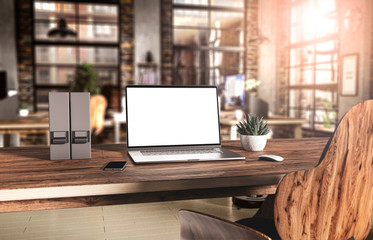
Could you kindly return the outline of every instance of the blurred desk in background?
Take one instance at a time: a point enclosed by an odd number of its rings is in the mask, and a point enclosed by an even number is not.
[[[292,133],[291,137],[296,138],[302,138],[302,124],[308,123],[307,119],[290,118],[283,116],[275,115],[271,115],[268,119],[264,119],[268,124],[271,130],[286,128]],[[229,136],[229,140],[235,140],[239,139],[236,125],[240,121],[236,119],[236,115],[234,111],[220,111],[220,122],[221,128],[228,128]]]
[[[49,131],[49,121],[48,112],[41,112],[37,113],[31,113],[26,117],[19,117],[15,120],[0,121],[0,147],[7,147],[9,146],[18,147],[22,145],[25,145],[21,138],[21,135],[26,134],[34,134],[45,135],[45,138],[40,136],[36,138],[37,142],[42,142],[44,143],[35,145],[49,145],[50,140]],[[114,133],[114,139],[110,139],[110,142],[119,143],[120,141],[120,132],[121,124],[125,124],[126,120],[125,118],[125,114],[121,113],[114,113],[111,118],[105,119],[104,123],[104,127],[113,129]]]
[[[44,112],[40,113],[32,113],[25,117],[19,117],[15,120],[0,121],[0,147],[9,146],[20,146],[20,134],[45,134],[46,138],[47,145],[49,145],[49,124],[48,113]]]

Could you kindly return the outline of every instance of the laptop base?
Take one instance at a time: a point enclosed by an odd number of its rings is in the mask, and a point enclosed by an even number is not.
[[[170,154],[166,152],[171,150],[164,150],[165,154],[155,154],[151,155],[144,153],[150,149],[144,150],[129,150],[128,152],[133,161],[137,164],[154,163],[158,163],[181,162],[187,162],[210,161],[235,160],[241,160],[246,158],[243,156],[221,147],[210,148],[215,152],[213,153],[192,153],[195,150],[191,150],[190,154],[186,153],[187,154]],[[179,151],[177,150],[185,151],[185,148],[177,148],[171,151]]]

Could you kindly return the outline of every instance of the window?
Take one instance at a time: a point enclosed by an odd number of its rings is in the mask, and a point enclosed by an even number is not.
[[[244,41],[244,0],[173,0],[173,44],[174,56],[173,60],[174,78],[174,84],[183,85],[216,85],[220,84],[225,76],[230,75],[244,74],[244,59],[245,54]]]
[[[98,72],[100,79],[102,85],[111,86],[111,92],[116,92],[115,96],[119,96],[120,89],[119,74],[119,29],[118,18],[119,20],[118,4],[112,2],[94,3],[65,2],[41,1],[34,1],[34,51],[35,79],[34,83],[35,93],[35,110],[46,110],[48,96],[47,95],[50,90],[56,90],[67,91],[70,83],[74,78],[75,72],[75,68],[82,63],[88,63],[93,65]],[[77,33],[77,37],[52,38],[47,35],[49,30],[56,27],[60,18],[66,19],[67,27]],[[107,102],[118,102],[111,99]],[[118,107],[113,104],[109,108]]]
[[[338,68],[339,50],[337,16],[337,8],[335,0],[292,0],[290,6],[290,30],[289,61],[287,68],[289,72],[288,87],[287,86],[288,98],[288,112],[290,117],[304,118],[309,119],[309,124],[303,126],[312,130],[325,130],[334,129],[337,120],[338,102]]]

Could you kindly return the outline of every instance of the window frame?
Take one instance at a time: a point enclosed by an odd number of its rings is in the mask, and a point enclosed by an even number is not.
[[[243,8],[212,5],[211,0],[208,0],[207,5],[191,4],[186,4],[176,3],[172,0],[172,17],[174,12],[174,11],[179,9],[184,10],[192,10],[207,11],[207,17],[208,23],[206,27],[190,26],[176,26],[172,22],[172,33],[176,29],[192,29],[210,31],[214,29],[211,25],[211,13],[215,11],[232,12],[237,12],[243,14],[243,19],[242,27],[236,29],[239,31],[242,31],[243,37],[243,42],[242,46],[233,47],[231,46],[223,46],[215,47],[209,46],[185,45],[175,44],[173,38],[172,40],[174,57],[178,51],[182,51],[184,50],[203,53],[207,54],[211,53],[222,52],[237,53],[240,59],[242,58],[241,64],[239,64],[236,68],[224,67],[224,69],[233,69],[239,71],[236,73],[246,75],[246,52],[247,54],[246,45],[246,13],[246,1],[242,0],[243,4]],[[204,72],[207,74],[205,83],[195,81],[192,85],[209,84],[219,84],[216,80],[215,70],[221,68],[221,66],[211,66],[207,67],[191,67],[198,72]],[[173,76],[173,80],[175,83],[178,68],[175,64],[175,59],[173,58],[172,72]],[[232,29],[226,28],[219,28],[222,30],[230,30]],[[211,83],[212,79],[215,79],[215,83]],[[212,57],[215,58],[215,54],[212,54]],[[186,67],[182,69],[189,69]],[[172,19],[173,22],[173,16]]]
[[[108,106],[108,109],[111,108],[116,111],[120,111],[121,107],[121,92],[120,59],[120,31],[121,27],[120,18],[120,5],[119,0],[109,0],[105,1],[95,0],[80,0],[76,1],[70,0],[65,1],[53,0],[32,0],[32,37],[33,81],[33,92],[34,100],[33,104],[35,113],[40,110],[45,110],[45,108],[38,106],[38,91],[52,90],[53,91],[69,91],[69,84],[43,84],[37,83],[37,72],[36,70],[38,66],[42,66],[53,65],[57,66],[62,64],[55,63],[37,64],[36,53],[36,48],[45,46],[58,47],[66,46],[76,48],[77,53],[81,47],[103,48],[107,47],[112,48],[116,48],[118,53],[117,58],[118,62],[109,67],[114,69],[114,65],[116,69],[117,80],[116,84],[110,84],[111,89],[118,92],[118,109]],[[35,32],[35,22],[37,21],[41,22],[43,20],[35,20],[35,1],[42,2],[50,2],[64,4],[68,3],[75,4],[75,11],[76,26],[79,26],[79,4],[98,4],[116,6],[117,10],[117,22],[116,26],[118,27],[117,34],[117,40],[112,42],[98,42],[93,40],[91,41],[80,41],[78,37],[74,41],[58,40],[53,40],[53,41],[37,39]],[[80,65],[80,59],[77,55],[75,63],[70,65],[76,67]],[[75,30],[79,33],[79,27]]]
[[[298,41],[296,42],[292,42],[292,28],[297,25],[303,26],[301,25],[305,23],[292,23],[293,19],[291,14],[293,9],[297,7],[301,4],[310,3],[315,3],[317,0],[295,0],[288,4],[289,8],[288,27],[289,34],[287,50],[288,60],[286,64],[286,67],[288,74],[286,86],[287,96],[287,115],[290,117],[295,117],[290,113],[293,111],[296,117],[300,117],[303,111],[310,111],[309,124],[303,125],[303,128],[314,131],[330,131],[333,129],[326,129],[318,128],[315,126],[324,124],[324,121],[317,121],[317,111],[323,111],[328,114],[324,107],[317,106],[318,99],[316,97],[317,91],[321,91],[330,92],[333,100],[333,106],[330,110],[336,113],[336,121],[338,118],[339,92],[339,70],[340,66],[339,62],[340,58],[339,49],[339,34],[337,26],[335,32],[319,37],[314,35],[312,38]],[[291,52],[292,50],[301,49],[310,46],[313,51],[311,63],[305,64],[301,63],[297,65],[291,65],[292,57]],[[312,72],[311,83],[307,84],[292,84],[291,79],[292,78],[291,74],[292,70],[299,69],[298,71],[308,66]],[[312,92],[312,103],[310,107],[300,105],[298,106],[292,106],[291,99],[291,91],[299,91],[299,95],[304,90]],[[331,66],[336,65],[337,69],[332,68],[331,75],[332,75],[330,83],[317,83],[317,78],[316,73],[318,69],[317,67],[323,64],[331,64]],[[327,61],[317,61],[317,45],[328,42],[333,42],[334,48],[331,52],[331,59]],[[335,1],[334,17],[337,25],[338,23],[338,1]],[[334,128],[338,122],[336,122],[331,124]],[[332,80],[334,77],[334,83]]]

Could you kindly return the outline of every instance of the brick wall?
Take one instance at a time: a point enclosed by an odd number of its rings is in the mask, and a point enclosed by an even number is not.
[[[258,43],[254,41],[250,43],[248,40],[253,36],[258,36],[258,0],[246,0],[246,71],[245,73],[246,79],[257,79],[258,75]]]
[[[134,5],[133,0],[120,0],[120,77],[122,88],[129,84],[134,84]],[[124,94],[123,90],[121,94]]]
[[[32,21],[32,0],[17,0],[15,8],[16,16],[16,35],[17,47],[18,77],[19,95],[19,99],[20,103],[26,104],[32,109],[34,101],[33,76],[34,72],[33,65],[33,59],[32,34],[33,30]]]
[[[172,69],[173,64],[172,60],[173,56],[173,45],[172,24],[173,20],[172,13],[172,0],[161,0],[161,57],[161,74],[162,84],[167,84],[167,85],[172,83],[173,75],[173,67]]]

